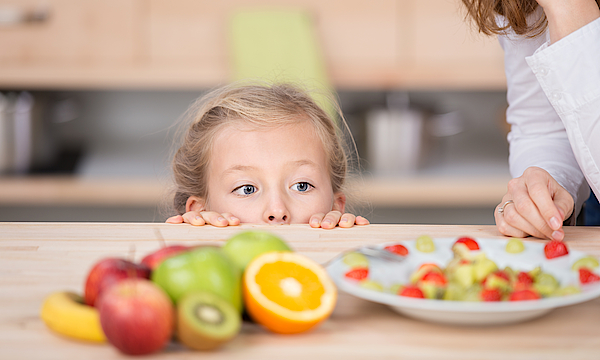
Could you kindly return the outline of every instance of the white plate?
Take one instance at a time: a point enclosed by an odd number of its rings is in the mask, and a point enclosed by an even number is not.
[[[342,262],[343,253],[330,262],[326,269],[340,290],[361,298],[388,305],[397,312],[418,319],[441,323],[467,325],[491,325],[512,323],[531,319],[542,315],[555,308],[584,302],[600,296],[600,281],[580,287],[582,292],[578,294],[535,300],[511,302],[472,302],[419,299],[400,296],[390,293],[374,291],[360,287],[356,282],[345,278],[344,274],[351,269]],[[508,239],[475,239],[483,252],[501,268],[508,266],[517,271],[529,271],[540,265],[543,271],[555,276],[561,286],[572,285],[579,285],[579,273],[570,269],[573,263],[588,254],[570,248],[568,255],[553,259],[546,259],[544,253],[544,243],[523,241],[525,249],[522,253],[516,254],[506,253],[505,248]],[[423,263],[435,263],[444,268],[453,256],[451,247],[458,238],[437,238],[433,240],[437,249],[431,253],[423,253],[415,249],[415,241],[402,241],[377,245],[381,247],[394,244],[402,244],[409,250],[409,254],[402,263],[393,263],[369,257],[369,278],[382,284],[386,289],[395,284],[408,284],[410,275]]]

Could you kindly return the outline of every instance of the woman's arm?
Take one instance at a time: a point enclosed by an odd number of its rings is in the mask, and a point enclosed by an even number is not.
[[[600,9],[595,0],[537,0],[538,4],[543,8],[547,18],[551,43],[554,43],[581,28],[600,17]]]
[[[600,196],[600,63],[600,17],[571,33],[550,45],[547,43],[543,45],[531,56],[526,59],[543,91],[554,109],[562,121],[564,126],[575,157],[586,179],[596,196]],[[600,11],[593,1],[596,11]]]
[[[511,125],[511,131],[508,137],[510,144],[510,154],[509,161],[511,173],[514,178],[502,202],[513,200],[515,205],[507,206],[503,214],[495,213],[496,223],[501,232],[509,236],[533,236],[560,239],[564,236],[561,229],[562,221],[569,217],[574,208],[578,210],[585,198],[578,196],[579,189],[585,184],[583,175],[574,157],[564,125],[541,88],[534,74],[525,59],[546,41],[543,36],[531,39],[509,34],[498,37],[505,53],[505,67],[507,79],[507,98],[509,105],[507,112],[507,120]]]

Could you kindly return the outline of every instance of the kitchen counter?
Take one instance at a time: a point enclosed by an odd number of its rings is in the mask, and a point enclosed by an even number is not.
[[[434,237],[449,237],[467,235],[479,238],[502,238],[501,234],[492,226],[373,225],[335,230],[312,229],[305,225],[279,226],[275,227],[247,225],[225,228],[143,223],[128,224],[98,223],[0,223],[0,359],[99,359],[128,358],[118,353],[112,346],[81,343],[57,336],[45,327],[38,315],[44,297],[52,291],[69,290],[81,293],[87,272],[96,261],[104,257],[117,256],[139,259],[159,247],[158,237],[163,237],[167,244],[180,243],[191,245],[203,241],[221,243],[238,231],[254,228],[266,228],[280,235],[297,251],[323,263],[343,251],[360,245],[413,239],[419,235],[428,234]],[[387,307],[340,293],[338,304],[331,318],[312,332],[289,336],[274,335],[255,324],[245,323],[240,334],[231,342],[218,351],[198,354],[176,344],[170,345],[165,351],[145,358],[185,359],[200,357],[204,359],[374,359],[398,358],[415,359],[598,359],[600,352],[600,299],[557,309],[540,318],[518,324],[487,327],[460,327],[422,322],[397,314]],[[600,257],[600,228],[570,227],[565,229],[569,247]]]

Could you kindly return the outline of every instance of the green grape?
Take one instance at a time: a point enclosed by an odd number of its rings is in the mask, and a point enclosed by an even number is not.
[[[435,245],[432,238],[430,236],[426,235],[421,235],[423,236],[419,236],[416,240],[416,249],[419,251],[427,253],[435,251]]]
[[[343,257],[342,262],[352,268],[359,268],[357,267],[367,268],[369,264],[369,262],[366,256],[360,253],[356,252],[348,252],[350,253],[346,253]]]
[[[359,285],[362,288],[381,292],[384,290],[383,286],[379,283],[375,281],[367,279],[360,282]]]
[[[505,247],[506,252],[515,254],[523,252],[525,248],[524,244],[520,239],[516,238],[512,238],[507,242],[506,249]]]
[[[597,259],[591,256],[586,256],[576,261],[572,266],[572,270],[577,271],[581,268],[596,269],[599,265],[599,263]]]
[[[556,290],[552,295],[553,296],[564,296],[577,294],[582,292],[581,291],[579,287],[574,285],[570,285],[568,286],[562,287]]]

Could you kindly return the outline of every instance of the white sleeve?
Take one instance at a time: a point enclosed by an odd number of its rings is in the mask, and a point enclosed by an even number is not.
[[[531,56],[526,59],[547,97],[564,125],[569,140],[578,163],[596,196],[600,198],[600,40],[600,18],[599,18],[551,45],[546,42]]]
[[[582,203],[587,199],[588,188],[574,155],[564,126],[560,118],[548,100],[534,74],[526,61],[526,57],[531,56],[546,40],[545,35],[530,39],[519,37],[511,33],[506,35],[499,36],[499,41],[505,53],[505,69],[507,81],[507,99],[509,106],[507,110],[507,121],[511,126],[511,130],[508,136],[510,154],[509,159],[510,170],[513,177],[520,177],[526,169],[532,166],[536,166],[548,171],[551,176],[572,195],[575,202],[575,218],[581,207]]]

